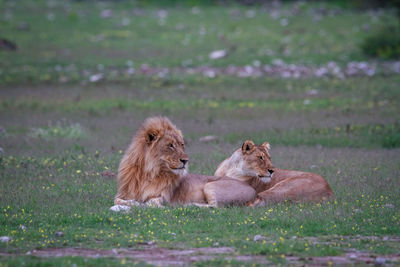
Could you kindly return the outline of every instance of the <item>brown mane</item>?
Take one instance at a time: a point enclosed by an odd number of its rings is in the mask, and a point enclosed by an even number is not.
[[[169,168],[165,167],[166,163],[161,158],[161,146],[160,141],[165,135],[179,140],[183,143],[183,137],[181,131],[174,126],[167,117],[153,117],[147,119],[142,125],[134,136],[119,165],[117,181],[118,183],[118,191],[115,199],[133,199],[138,201],[145,202],[152,198],[162,197],[168,200],[180,179],[182,175],[172,172]]]

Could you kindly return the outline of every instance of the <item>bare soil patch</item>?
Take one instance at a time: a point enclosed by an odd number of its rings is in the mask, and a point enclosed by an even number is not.
[[[107,250],[84,248],[50,248],[28,251],[25,255],[40,257],[59,257],[72,256],[92,258],[111,257],[109,258],[123,259],[123,258],[134,261],[140,261],[159,266],[184,266],[191,265],[195,262],[211,260],[217,258],[228,260],[235,260],[241,262],[250,262],[262,264],[266,264],[270,263],[265,256],[249,255],[240,255],[236,253],[234,248],[228,247],[216,247],[194,248],[179,250],[170,249],[151,246],[146,246],[141,249],[132,249],[124,248]],[[400,264],[400,254],[378,255],[354,250],[346,253],[340,256],[319,256],[311,257],[285,256],[286,264],[314,266],[339,265],[374,265],[397,266]],[[23,254],[0,252],[0,256],[20,256]]]
[[[308,266],[318,266],[341,265],[374,265],[397,266],[400,262],[400,254],[392,255],[387,255],[379,256],[357,251],[354,251],[341,256],[330,256],[308,257],[302,257],[290,256],[286,257],[287,264],[295,264],[293,265],[305,264]]]
[[[75,256],[93,258],[108,257],[121,259],[124,258],[137,261],[141,261],[158,266],[181,266],[190,265],[195,262],[210,260],[217,257],[221,257],[227,259],[234,259],[238,261],[250,261],[262,264],[268,263],[264,256],[240,255],[236,255],[234,249],[229,247],[217,247],[195,248],[177,250],[147,246],[142,249],[128,249],[124,248],[108,250],[81,248],[49,248],[38,250],[33,250],[26,253],[28,255],[40,257],[56,257]],[[0,252],[0,256],[18,256],[18,254]]]

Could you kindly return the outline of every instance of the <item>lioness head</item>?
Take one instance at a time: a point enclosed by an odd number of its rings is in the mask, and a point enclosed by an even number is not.
[[[269,182],[270,178],[271,178],[274,171],[274,167],[271,162],[271,158],[268,151],[270,148],[269,142],[266,142],[261,145],[255,145],[252,141],[248,140],[243,143],[242,148],[243,161],[244,161],[243,167],[243,172],[248,174],[250,176],[258,176],[264,182]]]
[[[183,136],[180,131],[175,128],[171,128],[164,126],[160,127],[157,123],[154,128],[150,126],[144,136],[147,148],[146,156],[152,157],[146,163],[152,163],[145,167],[149,168],[160,167],[160,171],[169,172],[171,171],[178,176],[182,176],[187,173],[188,161],[188,157],[185,151]],[[164,121],[161,121],[162,124]]]
[[[260,145],[255,145],[253,141],[248,140],[243,143],[242,147],[234,152],[232,156],[221,163],[215,173],[215,176],[226,176],[237,179],[241,180],[246,181],[251,178],[256,177],[260,178],[264,183],[269,182],[272,176],[274,167],[271,162],[271,159],[268,151],[270,147],[269,143],[265,142],[264,144]]]

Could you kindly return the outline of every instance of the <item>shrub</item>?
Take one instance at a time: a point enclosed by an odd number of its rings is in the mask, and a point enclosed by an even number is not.
[[[384,59],[393,59],[400,58],[400,26],[396,26],[388,26],[384,28],[380,31],[373,35],[369,37],[362,43],[361,48],[364,54],[368,56],[374,57],[378,57]]]

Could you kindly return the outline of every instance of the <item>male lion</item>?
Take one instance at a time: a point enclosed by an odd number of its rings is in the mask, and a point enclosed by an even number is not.
[[[187,167],[188,157],[185,152],[182,133],[167,118],[159,117],[153,117],[146,120],[137,132],[125,153],[120,163],[118,171],[118,191],[115,200],[115,204],[127,204],[122,201],[132,199],[141,202],[150,202],[157,205],[161,204],[164,200],[169,201],[173,192],[183,176],[187,173]]]
[[[242,148],[235,151],[231,157],[223,161],[218,167],[215,173],[216,176],[227,176],[247,183],[255,189],[257,193],[257,199],[248,205],[253,206],[264,205],[269,202],[281,202],[286,200],[297,202],[315,202],[322,201],[334,195],[329,185],[324,178],[317,174],[305,172],[280,169],[274,167],[271,162],[271,158],[269,154],[270,145],[267,141],[263,145],[259,146],[248,140],[243,144]]]
[[[151,204],[159,207],[165,203],[180,204],[193,204],[214,206],[229,205],[239,203],[243,204],[255,198],[255,190],[243,182],[225,177],[218,177],[193,174],[187,174],[188,157],[185,151],[182,133],[166,117],[153,117],[146,120],[133,138],[120,163],[118,171],[118,191],[114,201],[114,205],[136,205]]]

